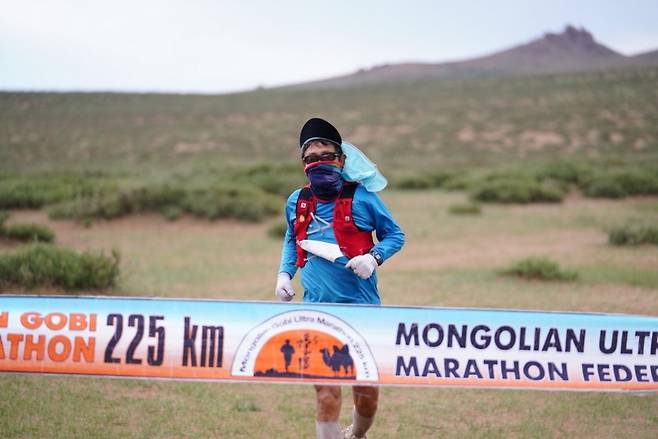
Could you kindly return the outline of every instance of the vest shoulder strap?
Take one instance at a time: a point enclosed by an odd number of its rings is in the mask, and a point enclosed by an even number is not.
[[[310,200],[313,198],[313,194],[310,185],[302,188],[299,195],[299,199],[306,200]]]
[[[355,192],[358,185],[354,182],[346,182],[344,185],[340,195],[339,194],[339,198],[346,198],[353,199],[354,195]]]

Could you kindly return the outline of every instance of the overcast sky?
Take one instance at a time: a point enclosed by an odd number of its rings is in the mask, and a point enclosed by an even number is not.
[[[435,62],[470,58],[529,41],[547,31],[558,32],[568,23],[589,29],[597,40],[627,55],[658,48],[658,4],[656,0],[565,0],[535,1],[528,0],[412,1],[316,1],[128,0],[0,0],[0,90],[96,90],[188,92],[228,92],[325,78],[384,63],[407,61]]]

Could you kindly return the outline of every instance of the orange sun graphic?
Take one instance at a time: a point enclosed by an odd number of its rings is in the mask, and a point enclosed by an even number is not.
[[[254,371],[254,376],[296,377],[321,378],[356,379],[354,364],[347,345],[331,335],[322,332],[311,330],[295,330],[281,333],[269,339],[259,352],[256,359]]]

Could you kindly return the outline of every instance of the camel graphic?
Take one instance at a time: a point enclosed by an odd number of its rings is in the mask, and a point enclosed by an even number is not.
[[[345,376],[347,376],[354,373],[354,363],[349,353],[349,349],[347,343],[341,348],[335,345],[333,347],[333,353],[331,356],[328,349],[324,348],[319,351],[322,353],[323,360],[326,365],[331,368],[334,373],[334,376],[338,376],[340,372],[340,368],[343,367],[344,369]]]

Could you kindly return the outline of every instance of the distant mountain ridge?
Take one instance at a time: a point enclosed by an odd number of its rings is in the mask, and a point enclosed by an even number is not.
[[[337,77],[293,85],[288,87],[305,89],[318,88],[336,88],[394,82],[406,82],[432,78],[441,79],[562,73],[645,65],[658,65],[658,50],[651,51],[633,56],[627,56],[615,51],[596,41],[591,33],[585,29],[567,25],[562,33],[547,33],[533,41],[488,55],[463,61],[436,63],[410,63],[388,64],[360,70],[355,73]]]

